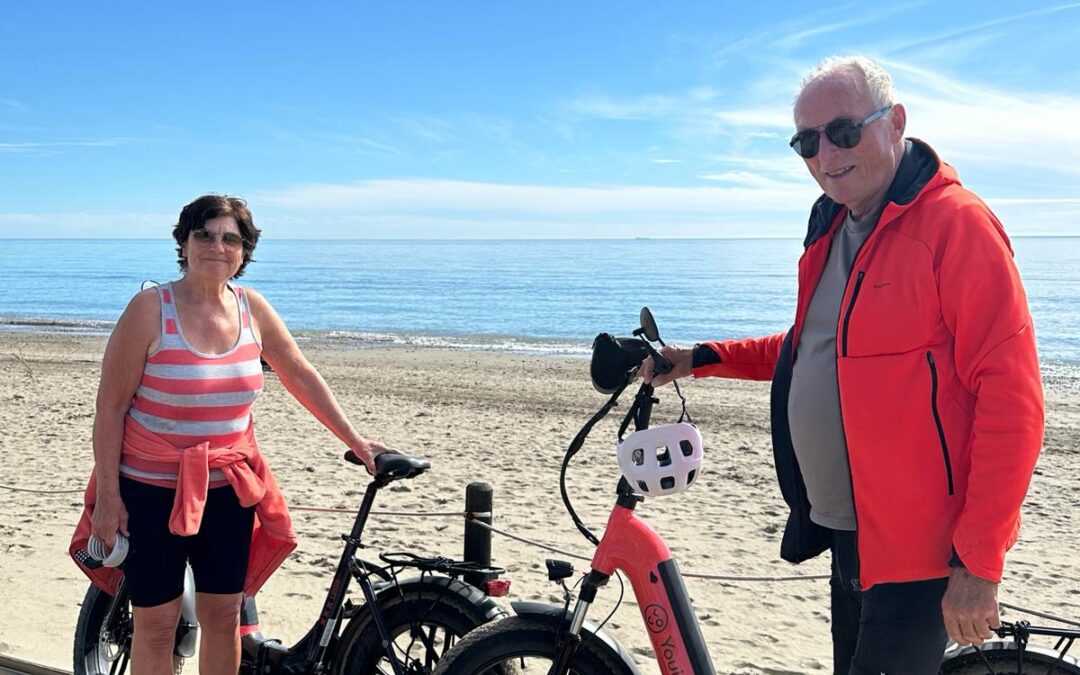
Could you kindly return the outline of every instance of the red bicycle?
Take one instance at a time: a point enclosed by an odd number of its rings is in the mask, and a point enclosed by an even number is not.
[[[434,675],[470,675],[520,671],[564,675],[630,675],[640,672],[629,654],[598,624],[586,617],[599,589],[620,572],[630,579],[661,672],[665,675],[713,675],[715,671],[676,561],[659,534],[634,514],[643,497],[678,493],[690,486],[697,476],[701,461],[701,442],[686,413],[685,400],[675,384],[684,411],[677,424],[648,428],[652,407],[658,402],[650,385],[642,384],[620,427],[618,453],[623,476],[619,480],[616,500],[602,538],[598,540],[576,516],[565,487],[566,468],[592,429],[614,406],[647,355],[652,356],[657,374],[670,371],[671,365],[650,343],[663,344],[648,308],[641,309],[641,325],[630,339],[601,334],[594,342],[591,372],[594,387],[612,396],[575,437],[563,460],[560,483],[563,502],[579,530],[597,547],[572,609],[573,594],[564,581],[574,574],[570,563],[547,560],[549,580],[563,584],[565,603],[561,606],[530,602],[512,602],[516,615],[475,628],[440,660]],[[1080,631],[1034,627],[1023,622],[1003,625],[998,638],[978,648],[954,646],[945,652],[940,674],[972,675],[1080,673],[1080,666],[1067,653]],[[1027,644],[1029,636],[1057,637],[1057,644],[1052,650]],[[623,438],[631,422],[636,430]]]

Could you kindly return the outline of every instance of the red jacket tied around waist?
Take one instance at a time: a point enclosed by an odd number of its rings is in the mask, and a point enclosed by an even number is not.
[[[189,536],[198,532],[206,502],[211,469],[220,469],[243,507],[255,506],[255,520],[244,590],[245,595],[253,596],[296,546],[296,538],[284,498],[256,443],[251,424],[240,440],[227,447],[211,447],[208,441],[177,451],[176,447],[129,419],[125,421],[122,461],[125,465],[142,461],[174,463],[176,468],[176,494],[169,523],[169,530],[176,535]],[[92,472],[84,497],[84,510],[69,547],[69,554],[86,548],[91,532],[91,517],[96,499],[96,477]],[[123,572],[114,568],[89,569],[79,566],[93,583],[114,596]]]

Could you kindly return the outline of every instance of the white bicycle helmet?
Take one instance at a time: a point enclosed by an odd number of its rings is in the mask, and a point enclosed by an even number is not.
[[[686,489],[694,482],[701,468],[703,456],[703,444],[701,434],[694,425],[686,422],[653,427],[633,432],[617,445],[617,457],[623,475],[633,488],[646,496],[656,496],[676,494]]]

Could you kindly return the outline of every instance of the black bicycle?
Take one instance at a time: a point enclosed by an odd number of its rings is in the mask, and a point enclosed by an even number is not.
[[[946,651],[940,675],[1004,675],[1025,674],[1029,675],[1080,674],[1080,664],[1068,653],[1075,641],[1080,638],[1080,630],[1073,628],[1043,627],[1030,625],[1027,621],[1012,622],[1002,622],[1002,627],[995,631],[999,639],[989,641],[978,647],[953,647]],[[1053,638],[1057,643],[1051,648],[1029,644],[1031,639],[1037,636]]]
[[[428,673],[456,640],[474,628],[507,614],[492,598],[492,592],[505,593],[505,583],[498,585],[498,576],[506,570],[472,562],[422,557],[406,552],[380,554],[381,566],[356,558],[364,528],[378,490],[397,480],[415,478],[431,466],[426,459],[384,453],[375,458],[376,474],[367,487],[350,533],[342,536],[344,549],[316,622],[299,642],[291,647],[257,633],[244,636],[240,675],[265,675],[305,673],[340,675],[365,675],[380,673],[399,675]],[[118,675],[127,672],[133,629],[129,599],[122,581],[115,598],[93,585],[87,590],[77,624],[74,647],[74,675]],[[178,664],[194,655],[198,627],[194,619],[194,585],[187,582],[174,653]],[[259,623],[253,599],[246,599],[243,609],[246,625]],[[358,584],[365,601],[356,604],[345,596],[352,580]],[[75,554],[90,568],[102,565],[84,550]],[[363,464],[351,451],[344,457],[353,464]],[[402,577],[407,570],[420,572],[418,576]],[[458,579],[466,574],[477,586]]]

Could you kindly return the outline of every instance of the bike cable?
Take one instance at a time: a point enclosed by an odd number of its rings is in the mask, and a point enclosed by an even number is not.
[[[611,611],[598,626],[595,633],[598,633],[615,614],[623,601],[625,592],[625,584],[621,573],[617,569],[615,572],[615,577],[619,580],[620,590],[619,595]]]
[[[681,402],[681,409],[680,416],[678,420],[679,423],[685,421],[691,424],[694,424],[692,419],[688,411],[685,397],[682,393],[677,379],[673,379],[672,383]],[[657,335],[657,342],[663,347],[667,346],[665,342]]]
[[[122,534],[118,532],[112,550],[108,550],[105,541],[97,537],[92,535],[89,539],[87,546],[87,553],[92,557],[101,561],[104,566],[109,567],[116,567],[123,563],[128,553],[129,547],[128,539]]]
[[[560,492],[564,503],[577,529],[594,545],[599,545],[599,540],[580,519],[572,506],[566,487],[566,475],[569,463],[580,450],[593,427],[601,420],[616,406],[619,397],[632,380],[632,376],[627,376],[624,381],[614,392],[606,403],[590,418],[573,439],[565,454],[560,471]]]

